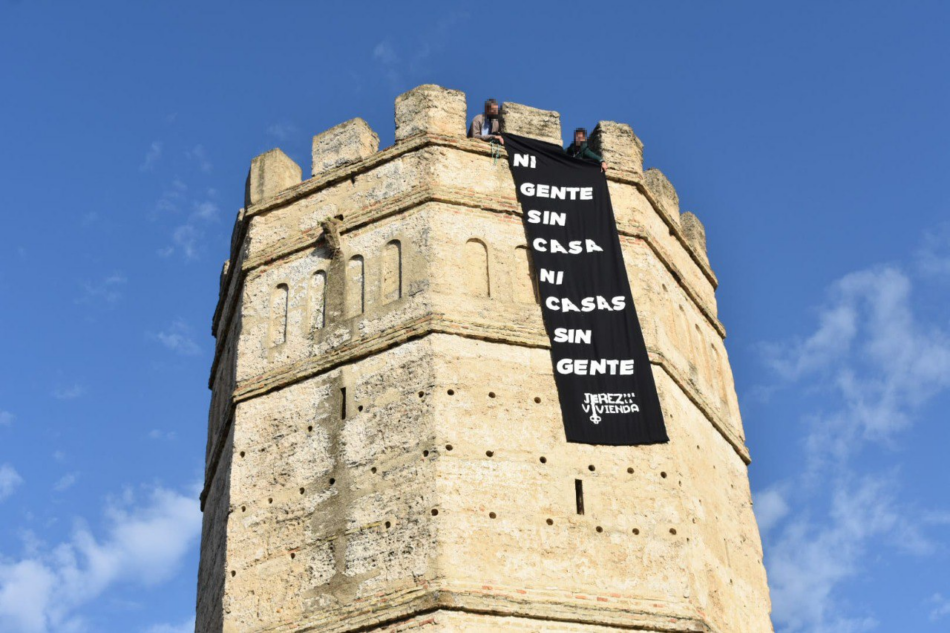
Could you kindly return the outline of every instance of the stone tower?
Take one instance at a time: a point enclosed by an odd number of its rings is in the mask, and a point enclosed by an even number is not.
[[[642,143],[625,123],[599,122],[590,141],[610,164],[609,185],[628,271],[671,442],[652,446],[618,447],[566,443],[515,187],[505,159],[493,159],[489,144],[465,138],[466,97],[460,92],[426,84],[396,98],[394,146],[379,151],[378,137],[362,119],[354,119],[313,137],[312,176],[301,182],[301,168],[277,148],[252,160],[246,187],[246,207],[238,215],[212,326],[217,343],[212,372],[197,620],[198,632],[291,631],[353,632],[438,631],[680,632],[759,633],[771,631],[769,594],[747,475],[749,459],[714,293],[717,281],[707,259],[703,226],[692,213],[680,213],[676,190],[660,171],[642,167]],[[507,102],[502,111],[504,131],[561,143],[559,114]]]

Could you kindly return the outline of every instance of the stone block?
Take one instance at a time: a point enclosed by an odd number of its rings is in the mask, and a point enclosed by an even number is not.
[[[466,118],[467,110],[465,94],[460,91],[448,89],[432,84],[425,84],[398,96],[395,102],[395,120],[396,128],[395,137],[397,142],[422,132],[454,136],[464,136],[466,129]]]
[[[315,176],[335,168],[359,162],[373,155],[379,149],[379,137],[363,118],[354,118],[313,137],[312,150],[312,175]]]
[[[594,151],[602,155],[610,168],[642,173],[643,169],[643,144],[629,125],[610,121],[600,121],[591,134],[589,140],[589,144]]]
[[[679,220],[679,201],[677,192],[665,175],[659,169],[651,168],[644,173],[644,183],[653,197],[675,220]]]
[[[301,168],[279,148],[275,148],[252,159],[245,187],[245,207],[255,204],[272,197],[281,191],[301,182],[302,174]]]
[[[690,212],[684,212],[681,216],[681,226],[688,242],[701,254],[706,255],[706,239],[705,230],[703,225],[696,215]]]
[[[246,210],[245,208],[240,208],[237,214],[232,229],[232,234],[229,252],[233,260],[237,261],[238,252],[243,236],[243,226]]]
[[[558,112],[539,109],[511,102],[505,102],[500,110],[501,126],[501,132],[528,137],[563,146],[561,131],[560,116]]]
[[[225,285],[230,267],[230,260],[225,260],[222,267],[219,277],[219,298],[224,295],[227,289]]]

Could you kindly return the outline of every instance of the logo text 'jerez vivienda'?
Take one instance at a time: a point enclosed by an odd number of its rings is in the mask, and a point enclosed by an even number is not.
[[[505,144],[520,203],[541,300],[546,331],[550,339],[555,378],[568,442],[614,445],[652,444],[668,441],[652,370],[631,294],[605,176],[598,166],[567,156],[559,146],[519,136],[504,135]]]

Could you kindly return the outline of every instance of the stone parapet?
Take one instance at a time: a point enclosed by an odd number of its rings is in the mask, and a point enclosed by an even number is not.
[[[379,150],[379,137],[362,118],[356,118],[339,125],[313,137],[312,148],[312,175],[317,176],[330,170],[359,162],[368,158]]]
[[[466,95],[460,91],[447,89],[433,84],[425,84],[398,96],[395,102],[395,137],[397,143],[418,134],[425,133],[464,136],[466,128]]]
[[[559,112],[539,109],[524,105],[511,102],[505,102],[500,109],[501,128],[502,132],[536,139],[558,145],[563,145]]]
[[[590,135],[589,142],[592,149],[603,157],[610,169],[618,169],[639,174],[643,173],[643,144],[629,125],[610,121],[600,121]]]
[[[246,181],[245,194],[245,208],[258,203],[274,196],[281,191],[301,182],[302,170],[292,159],[279,149],[274,149],[255,157],[252,161]]]

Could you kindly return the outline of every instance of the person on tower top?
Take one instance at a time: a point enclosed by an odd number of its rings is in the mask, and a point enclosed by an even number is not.
[[[499,107],[498,102],[494,99],[487,99],[485,102],[484,113],[475,116],[466,135],[470,138],[474,138],[488,142],[495,141],[503,145],[504,141],[500,133]]]
[[[577,128],[574,133],[574,141],[564,150],[569,156],[592,162],[600,163],[601,169],[605,174],[608,166],[601,156],[590,149],[587,142],[587,136],[586,129],[582,128]]]

